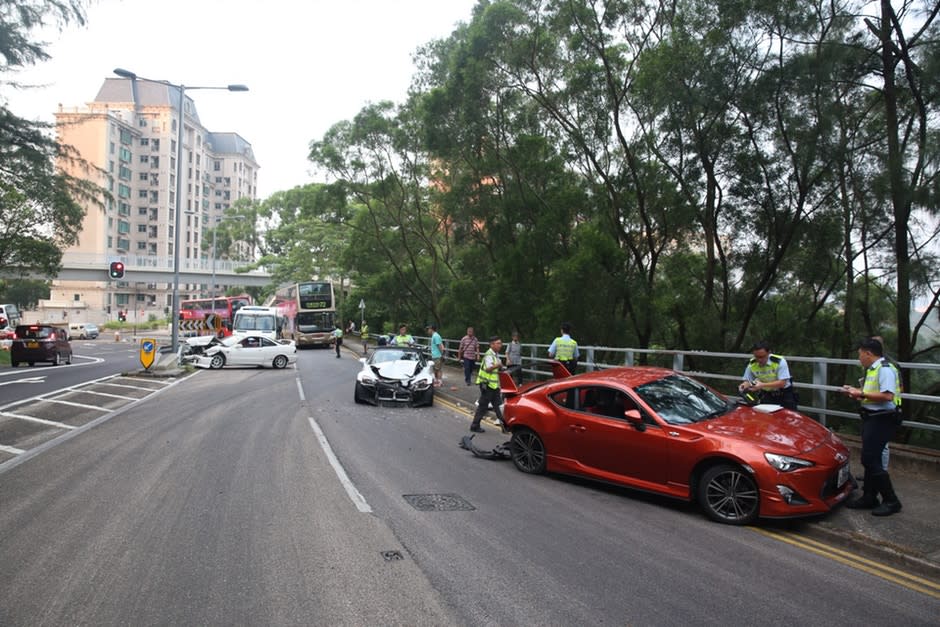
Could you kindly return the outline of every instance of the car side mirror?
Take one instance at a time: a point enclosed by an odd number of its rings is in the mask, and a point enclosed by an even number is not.
[[[624,415],[627,420],[639,431],[645,431],[646,427],[641,414],[638,409],[633,409],[625,411]]]
[[[364,357],[360,357],[358,361],[363,364],[366,364],[367,360],[368,359]]]

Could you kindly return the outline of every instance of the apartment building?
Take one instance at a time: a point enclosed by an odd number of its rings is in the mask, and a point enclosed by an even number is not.
[[[202,124],[193,99],[185,94],[182,117],[179,110],[179,90],[172,85],[122,78],[106,78],[94,101],[81,108],[68,109],[61,106],[55,116],[59,143],[73,147],[84,160],[99,171],[80,169],[77,163],[60,162],[60,167],[74,176],[91,179],[112,193],[104,208],[88,204],[78,243],[65,251],[67,259],[121,260],[130,266],[172,267],[174,248],[176,203],[181,202],[180,267],[207,267],[212,248],[202,247],[202,240],[230,206],[240,198],[257,198],[258,166],[250,143],[234,132],[211,132]],[[172,282],[160,283],[54,281],[49,301],[40,302],[40,308],[51,312],[46,317],[80,317],[91,321],[113,319],[118,310],[126,310],[130,316],[163,315],[172,305]],[[182,198],[176,199],[177,139],[181,116],[183,125]],[[180,284],[180,299],[207,296],[211,287],[207,284]]]

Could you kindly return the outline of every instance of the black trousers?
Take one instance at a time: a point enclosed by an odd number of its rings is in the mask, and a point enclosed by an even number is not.
[[[478,427],[483,417],[491,405],[498,419],[503,421],[500,405],[501,395],[499,388],[494,389],[489,387],[485,384],[480,384],[480,396],[471,427]]]
[[[787,409],[797,411],[798,398],[792,387],[788,387],[779,390],[767,391],[762,392],[760,397],[761,403],[769,403],[778,404]]]
[[[866,480],[888,473],[882,464],[882,453],[888,442],[894,437],[899,423],[898,412],[893,410],[874,412],[863,410],[860,413],[862,421],[862,444],[861,461],[866,473]]]

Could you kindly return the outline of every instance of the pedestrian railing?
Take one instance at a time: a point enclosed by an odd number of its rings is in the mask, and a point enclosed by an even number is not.
[[[686,351],[593,346],[580,346],[579,370],[590,371],[622,366],[649,365],[669,368],[705,381],[720,391],[734,395],[751,354],[699,351]],[[801,397],[799,407],[802,412],[814,416],[823,424],[829,426],[832,418],[838,422],[859,420],[857,405],[842,394],[842,384],[857,385],[863,371],[857,360],[784,355],[790,367],[794,387]],[[908,391],[902,394],[906,417],[903,426],[923,435],[940,432],[940,397]],[[523,376],[530,381],[551,377],[550,360],[547,355],[548,344],[523,344]],[[940,364],[900,362],[900,369],[914,371],[916,378],[929,382],[940,381]],[[459,340],[445,339],[445,360],[456,363],[456,353]],[[426,344],[429,339],[415,336],[416,341]],[[486,342],[480,341],[481,355],[486,349]],[[935,435],[926,439],[937,441]]]

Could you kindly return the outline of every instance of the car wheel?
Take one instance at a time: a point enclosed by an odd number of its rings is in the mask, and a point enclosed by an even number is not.
[[[72,365],[72,354],[70,351],[67,356],[66,361],[65,363],[70,365],[71,363]]]
[[[741,525],[751,524],[757,519],[759,511],[759,490],[754,478],[741,467],[727,464],[721,464],[710,468],[704,473],[698,485],[698,500],[708,517],[715,521],[728,524]]]
[[[273,363],[273,367],[277,369],[282,369],[287,367],[288,363],[288,358],[284,355],[279,355],[274,358]]]
[[[225,356],[221,354],[213,355],[210,361],[210,369],[221,369],[225,364]]]
[[[30,361],[28,363],[29,367],[34,367],[35,363],[36,362]]]
[[[80,336],[80,339],[83,340],[87,339],[85,334],[83,332]]]
[[[363,397],[363,386],[357,381],[355,385],[354,400],[356,404],[365,404],[366,402]]]
[[[519,471],[529,474],[541,474],[545,472],[547,459],[544,444],[539,436],[533,431],[529,429],[521,429],[514,432],[510,441],[512,458],[513,462]]]
[[[53,360],[53,365],[57,366],[61,365],[62,361],[61,359],[61,355],[57,352]]]
[[[11,361],[11,367],[14,368],[18,367],[19,363],[18,361]]]
[[[426,406],[431,407],[434,405],[434,391],[433,387],[428,390]]]

